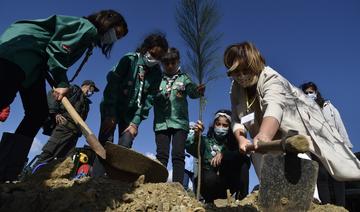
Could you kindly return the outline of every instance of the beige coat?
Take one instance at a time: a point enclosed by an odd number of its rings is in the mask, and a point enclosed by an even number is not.
[[[235,82],[232,83],[230,95],[233,115],[233,131],[240,129],[245,133],[249,132],[252,139],[257,134],[263,117],[270,116],[278,120],[280,124],[280,128],[274,139],[281,138],[289,129],[297,130],[301,134],[309,136],[311,140],[310,148],[312,153],[319,157],[322,162],[331,175],[336,179],[341,181],[350,180],[360,180],[360,163],[350,149],[343,142],[337,130],[332,127],[326,122],[323,114],[320,108],[314,101],[309,98],[300,90],[291,84],[277,72],[269,67],[265,67],[260,75],[257,85],[257,95],[255,101],[251,100],[247,100],[245,89]],[[254,121],[241,124],[241,119],[245,120],[245,116],[251,112],[255,112],[255,119]]]

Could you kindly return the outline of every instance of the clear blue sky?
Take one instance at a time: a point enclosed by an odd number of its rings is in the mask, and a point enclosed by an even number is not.
[[[218,30],[223,33],[223,39],[219,42],[221,59],[225,48],[232,43],[248,40],[253,42],[260,49],[268,64],[284,76],[295,85],[311,80],[317,83],[324,97],[331,100],[340,112],[347,129],[355,151],[360,151],[359,141],[360,137],[358,95],[359,90],[360,44],[360,2],[356,0],[339,1],[335,0],[272,0],[254,0],[250,1],[236,0],[218,1],[222,17]],[[123,14],[129,24],[129,33],[124,39],[117,43],[109,60],[105,59],[99,51],[96,50],[75,82],[80,83],[85,79],[91,79],[95,81],[100,89],[104,89],[106,82],[105,77],[107,73],[125,53],[134,50],[148,33],[156,30],[160,30],[166,33],[170,45],[179,48],[185,56],[185,46],[178,33],[174,17],[175,8],[177,1],[155,0],[123,0],[119,1],[111,0],[96,1],[86,0],[63,0],[59,1],[39,0],[26,1],[14,0],[2,0],[0,11],[0,34],[15,20],[44,18],[54,14],[84,16],[102,9],[114,9]],[[213,114],[219,108],[231,108],[228,94],[230,81],[225,74],[225,67],[221,66],[218,71],[224,76],[208,86],[206,92],[208,103],[204,116],[204,121],[207,126],[212,120]],[[136,139],[134,147],[137,151],[155,153],[154,134],[152,130],[153,111],[148,119],[142,123],[139,134]],[[23,116],[23,109],[18,97],[12,105],[10,117],[7,122],[1,123],[0,132],[8,131],[13,132]],[[93,102],[87,123],[97,136],[99,128],[99,104],[101,100],[102,94],[97,92],[92,98]],[[39,152],[41,145],[47,141],[47,137],[43,136],[40,131],[36,138],[36,143],[31,151],[30,158]],[[191,120],[197,120],[198,102],[190,100],[189,108]],[[76,63],[68,72],[68,77],[72,75],[80,63]],[[257,181],[252,171],[250,184],[251,188]],[[84,144],[84,138],[80,138],[79,146]]]

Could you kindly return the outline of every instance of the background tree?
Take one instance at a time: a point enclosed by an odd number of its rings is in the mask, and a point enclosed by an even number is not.
[[[217,53],[219,49],[218,42],[222,35],[221,33],[216,33],[215,30],[220,19],[220,15],[218,10],[218,6],[214,0],[181,0],[176,9],[176,20],[180,34],[188,49],[186,50],[188,62],[184,69],[197,80],[199,84],[206,84],[213,80],[217,79],[220,76],[217,72],[217,68],[219,64],[219,57]],[[206,100],[203,96],[199,102],[199,120],[202,121],[202,115],[205,108]],[[200,191],[201,167],[201,163],[198,162],[198,172],[197,195],[197,199],[199,199]],[[199,136],[198,155],[198,161],[201,161],[200,151],[201,135]]]

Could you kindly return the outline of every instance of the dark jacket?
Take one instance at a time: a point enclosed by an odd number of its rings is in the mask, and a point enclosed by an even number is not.
[[[49,116],[43,127],[44,129],[43,134],[47,135],[51,135],[52,130],[56,127],[55,115],[60,114],[67,119],[66,127],[76,130],[79,134],[80,131],[71,117],[62,104],[54,99],[51,90],[47,97],[49,108]],[[90,107],[91,102],[83,93],[80,87],[76,85],[70,85],[70,91],[67,96],[68,99],[72,105],[84,121],[86,120]]]

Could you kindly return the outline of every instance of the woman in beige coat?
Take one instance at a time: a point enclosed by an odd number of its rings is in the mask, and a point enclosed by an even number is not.
[[[246,146],[251,142],[246,138],[249,132],[256,149],[258,141],[270,141],[274,139],[279,139],[290,130],[296,130],[303,135],[309,136],[311,153],[321,161],[329,173],[336,179],[342,181],[360,179],[360,163],[352,152],[343,142],[339,133],[328,124],[325,120],[318,105],[313,101],[305,96],[303,92],[291,84],[283,77],[273,69],[265,65],[265,61],[255,46],[248,42],[231,45],[227,48],[224,55],[224,64],[229,69],[227,74],[233,78],[231,89],[231,99],[233,119],[233,130],[239,145],[240,152],[246,152]],[[253,157],[254,165],[258,175],[262,163],[261,157]]]

